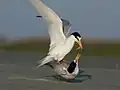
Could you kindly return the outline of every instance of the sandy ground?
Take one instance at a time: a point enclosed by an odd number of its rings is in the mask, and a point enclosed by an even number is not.
[[[36,62],[42,57],[43,57],[43,55],[39,53],[28,53],[4,52],[0,52],[0,90],[120,90],[120,58],[108,57],[102,56],[104,57],[92,56],[83,56],[81,57],[80,66],[84,71],[85,72],[77,76],[76,78],[77,79],[71,82],[60,81],[51,76],[55,74],[54,73],[51,69],[52,68],[46,67],[47,66],[37,69],[35,68],[37,64]],[[88,76],[92,76],[90,80],[88,77]]]

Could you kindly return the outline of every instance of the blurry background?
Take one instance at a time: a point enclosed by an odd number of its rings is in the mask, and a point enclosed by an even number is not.
[[[118,0],[43,0],[44,2],[56,12],[60,15],[66,19],[68,19],[72,24],[72,30],[80,32],[83,38],[84,48],[84,55],[103,55],[116,56],[120,56],[120,24],[120,10],[119,12],[120,4],[119,6],[120,1]],[[42,19],[40,20],[35,17],[38,14],[36,10],[28,1],[29,0],[0,0],[0,45],[2,50],[33,51],[47,51],[48,45],[49,42],[47,40],[49,39],[45,36],[48,36],[47,28],[45,23]]]

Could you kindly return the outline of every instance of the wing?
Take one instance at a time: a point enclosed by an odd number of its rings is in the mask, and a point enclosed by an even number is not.
[[[69,33],[71,29],[71,23],[69,21],[62,18],[61,19],[63,26],[63,31],[66,37],[70,36],[69,35]]]
[[[66,38],[63,32],[62,23],[61,19],[59,17],[53,10],[48,7],[40,0],[30,0],[32,4],[36,9],[38,12],[43,18],[47,24],[48,26],[48,31],[50,38],[50,49],[48,50],[50,50],[57,45],[65,40]]]
[[[71,29],[71,23],[69,21],[62,18],[61,17],[63,31],[65,36],[68,37]],[[41,16],[37,16],[35,17],[42,18],[42,16]]]

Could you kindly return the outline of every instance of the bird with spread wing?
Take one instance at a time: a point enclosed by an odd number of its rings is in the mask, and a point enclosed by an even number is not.
[[[48,32],[50,37],[50,45],[49,52],[48,52],[46,57],[39,61],[39,67],[44,65],[54,60],[59,63],[72,49],[74,45],[75,42],[77,42],[79,46],[77,49],[83,49],[83,47],[81,41],[81,36],[78,32],[74,32],[69,35],[67,34],[69,31],[71,27],[71,23],[70,25],[69,21],[59,17],[53,10],[46,5],[44,3],[42,0],[30,0],[30,1],[32,4],[36,9],[40,16],[37,17],[42,17],[46,23],[48,28]]]

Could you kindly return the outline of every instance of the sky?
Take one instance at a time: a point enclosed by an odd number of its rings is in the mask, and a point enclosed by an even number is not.
[[[45,4],[46,4],[61,16],[70,21],[72,25],[72,32],[76,31],[80,32],[81,36],[89,38],[97,38],[120,39],[120,4],[119,6],[120,0],[43,0]],[[30,4],[28,0],[0,0],[0,34],[4,34],[6,36],[10,38],[22,37],[33,36],[48,36],[47,27],[45,23],[42,19],[40,20],[35,17],[38,14],[35,8]]]

